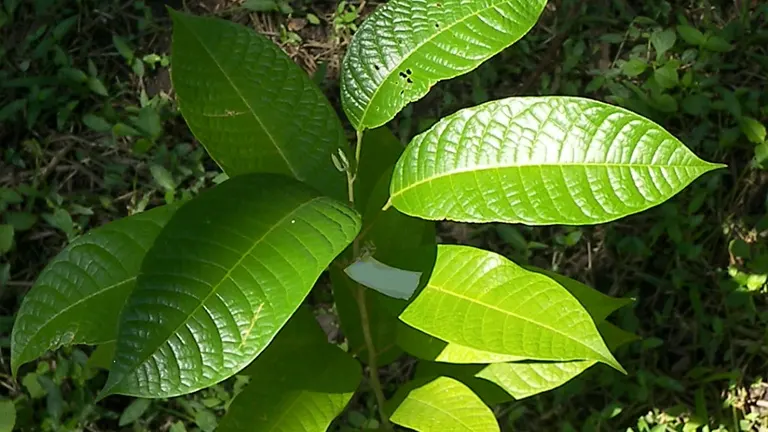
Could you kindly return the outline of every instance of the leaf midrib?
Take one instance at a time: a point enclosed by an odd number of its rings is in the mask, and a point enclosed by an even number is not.
[[[254,243],[231,267],[223,277],[222,276],[215,286],[211,286],[211,290],[200,302],[180,323],[156,348],[147,355],[140,361],[135,363],[135,366],[123,374],[119,381],[117,381],[108,389],[102,390],[102,393],[113,388],[123,381],[127,376],[135,371],[140,366],[154,356],[167,341],[172,336],[177,333],[182,326],[204,306],[207,302],[217,291],[223,282],[229,278],[234,270],[239,267],[242,263],[261,243],[265,238],[292,216],[303,208],[315,202],[323,199],[325,197],[317,196],[299,205],[281,218],[260,237]]]
[[[200,37],[196,33],[187,23],[186,20],[179,20],[179,22],[184,25],[193,37],[199,44],[217,67],[222,74],[230,84],[238,96],[247,107],[249,111],[258,123],[262,130],[264,130],[277,152],[284,161],[287,167],[295,177],[301,179],[300,173],[294,168],[279,145],[277,141],[270,131],[265,125],[261,118],[257,115],[254,109],[242,93],[239,88],[225,71],[220,63]]]
[[[602,355],[593,348],[587,345],[583,342],[571,336],[566,334],[559,330],[548,325],[500,308],[496,306],[445,289],[441,286],[429,283],[427,287],[454,297],[494,310],[503,314],[508,315],[547,329],[564,337],[586,348],[590,351],[598,355],[600,360],[606,361],[610,364],[613,364],[603,355]],[[587,359],[591,361],[595,359]]]
[[[443,172],[430,176],[409,184],[395,192],[391,194],[391,199],[401,195],[410,190],[427,183],[444,178],[459,174],[507,169],[538,168],[588,167],[607,168],[635,168],[662,169],[699,168],[708,171],[716,168],[720,165],[704,162],[697,164],[685,165],[673,164],[669,165],[653,164],[613,163],[585,162],[586,163],[577,162],[565,162],[529,164],[507,165],[471,167],[451,170]]]
[[[401,59],[386,75],[379,86],[375,89],[360,117],[359,125],[363,125],[365,121],[368,112],[381,88],[383,88],[385,83],[389,82],[396,70],[402,66],[406,61],[410,59],[413,54],[432,41],[441,35],[467,20],[475,17],[491,9],[493,9],[504,3],[508,3],[512,0],[502,0],[493,3],[487,7],[479,10],[475,14],[470,14],[461,19],[456,21],[445,27],[440,31],[436,33],[419,43],[405,55]]]

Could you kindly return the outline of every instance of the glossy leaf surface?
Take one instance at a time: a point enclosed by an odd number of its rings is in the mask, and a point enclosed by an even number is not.
[[[14,374],[22,364],[34,360],[48,351],[64,345],[79,344],[99,344],[116,339],[118,318],[128,296],[133,289],[143,258],[164,226],[179,206],[169,205],[121,219],[93,230],[72,242],[48,264],[24,299],[13,328],[11,361]]]
[[[250,365],[243,372],[251,377],[251,381],[232,403],[217,430],[223,432],[273,431],[278,432],[325,432],[333,419],[341,413],[357,389],[361,379],[362,373],[359,363],[340,349],[327,343],[325,334],[318,325],[309,309],[301,308],[287,323],[263,353]]]
[[[464,246],[440,245],[438,249],[437,258],[433,272],[425,288],[399,317],[405,323],[441,340],[479,350],[540,360],[597,360],[623,371],[602,340],[593,320],[585,309],[567,290],[550,278],[524,269],[495,253]]]
[[[587,99],[567,97],[524,97],[500,100],[464,110],[445,118],[410,143],[396,166],[391,185],[391,203],[403,213],[432,220],[447,219],[468,222],[493,222],[524,223],[533,225],[602,223],[645,210],[670,198],[699,176],[722,166],[702,161],[679,141],[655,123],[623,109]]]
[[[288,177],[269,174],[254,174],[235,177],[201,194],[178,210],[145,258],[136,286],[121,316],[115,359],[103,394],[117,393],[147,397],[168,397],[188,393],[214,384],[241,370],[261,352],[302,302],[323,270],[349,244],[359,231],[360,221],[355,211]]]
[[[409,391],[406,397],[399,404],[390,418],[396,424],[421,432],[491,432],[500,430],[497,422],[492,412],[475,393],[462,383],[454,379],[446,377],[439,377]]]
[[[286,174],[305,182],[334,198],[346,198],[345,177],[333,165],[331,157],[340,148],[346,148],[344,133],[337,115],[323,94],[306,74],[272,42],[252,30],[226,20],[192,16],[176,12],[172,14],[174,24],[172,79],[182,113],[190,128],[212,157],[230,177],[246,173],[265,172]]]
[[[375,11],[361,26],[349,47],[342,66],[341,89],[343,107],[352,125],[358,130],[377,127],[388,122],[406,105],[423,97],[435,83],[467,73],[518,40],[532,28],[546,4],[546,0],[476,0],[471,2],[459,0],[392,0]]]

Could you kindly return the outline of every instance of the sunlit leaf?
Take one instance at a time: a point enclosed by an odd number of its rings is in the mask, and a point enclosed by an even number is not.
[[[324,269],[357,236],[361,221],[354,210],[288,177],[270,174],[252,174],[237,176],[201,194],[181,207],[162,232],[146,256],[136,285],[121,316],[116,354],[103,395],[115,393],[157,398],[185,394],[217,383],[241,370],[261,352],[302,302]]]
[[[442,120],[428,131],[414,138],[398,162],[391,184],[391,203],[405,214],[433,220],[447,219],[469,222],[491,222],[496,221],[537,225],[562,224],[593,224],[611,221],[650,208],[670,198],[702,174],[723,166],[702,161],[679,141],[655,123],[623,109],[586,99],[567,97],[526,97],[505,99],[463,110]]]

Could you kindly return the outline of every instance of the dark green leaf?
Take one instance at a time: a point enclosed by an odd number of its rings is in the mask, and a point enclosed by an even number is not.
[[[149,407],[151,403],[151,399],[140,399],[135,400],[125,408],[121,415],[119,419],[119,426],[121,427],[132,424],[141,418]]]

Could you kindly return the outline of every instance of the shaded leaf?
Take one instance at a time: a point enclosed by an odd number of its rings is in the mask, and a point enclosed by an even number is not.
[[[12,400],[0,400],[0,432],[10,432],[14,429],[16,418],[16,411],[14,403]]]
[[[358,130],[378,127],[388,122],[406,105],[423,97],[436,82],[467,73],[518,40],[533,27],[546,4],[545,0],[477,0],[470,2],[458,0],[393,0],[378,9],[361,25],[348,49],[342,66],[341,79],[341,92],[343,108],[353,126]]]
[[[119,421],[119,426],[121,427],[132,424],[141,418],[149,407],[151,403],[151,399],[137,399],[127,406],[120,416]]]
[[[405,214],[432,220],[447,219],[468,222],[488,222],[497,221],[538,225],[561,224],[593,224],[611,221],[655,206],[677,193],[700,175],[723,166],[702,161],[673,136],[651,121],[623,109],[587,99],[566,97],[524,97],[506,99],[463,110],[442,120],[428,131],[416,137],[409,145],[396,166],[390,190],[392,204]]]
[[[12,372],[16,373],[21,365],[63,345],[80,344],[99,344],[114,340],[117,332],[118,316],[129,294],[133,288],[142,260],[165,224],[175,212],[177,206],[165,206],[110,223],[87,233],[70,244],[49,263],[25,297],[17,316],[12,335],[11,354]]]
[[[272,42],[250,29],[225,20],[199,17],[174,12],[173,57],[172,80],[178,96],[181,111],[190,128],[212,157],[229,176],[257,172],[266,172],[287,174],[309,184],[332,197],[340,199],[347,199],[345,176],[333,167],[331,156],[340,148],[346,148],[345,136],[337,115],[323,94],[305,73]]]
[[[362,376],[361,366],[354,359],[338,348],[327,343],[325,334],[318,325],[309,309],[300,308],[278,334],[259,358],[243,371],[252,377],[250,383],[235,399],[217,431],[228,432],[263,430],[291,432],[300,430],[307,432],[325,432],[331,423],[343,410],[357,389]]]
[[[298,307],[332,259],[345,249],[359,231],[360,219],[354,210],[290,178],[272,174],[239,175],[202,193],[182,206],[163,231],[145,258],[136,285],[121,316],[116,354],[103,395],[115,393],[157,398],[189,393],[219,382],[240,371],[263,350]]]
[[[14,235],[15,230],[13,225],[9,224],[0,224],[0,255],[7,253],[13,245]]]

